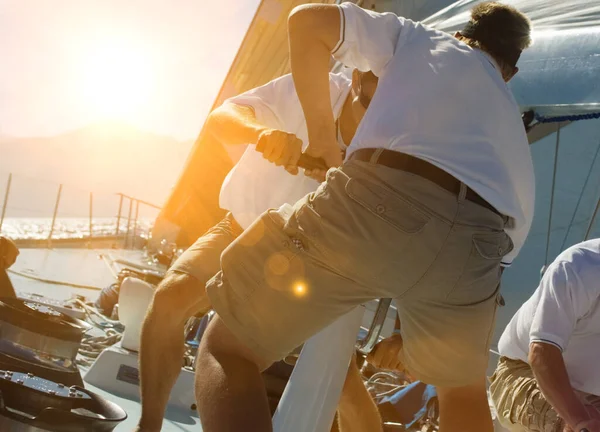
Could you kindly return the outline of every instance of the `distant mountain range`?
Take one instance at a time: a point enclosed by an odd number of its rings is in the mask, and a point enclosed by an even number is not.
[[[119,192],[159,205],[163,204],[180,173],[193,141],[181,142],[171,137],[145,132],[125,124],[111,122],[96,124],[52,137],[17,138],[0,136],[0,200],[3,199],[8,173],[14,173],[6,217],[48,217],[52,215],[59,183],[64,184],[59,211],[60,216],[87,216],[89,212],[89,192],[94,191],[93,215],[98,216],[115,216],[118,206],[118,198],[113,194]]]

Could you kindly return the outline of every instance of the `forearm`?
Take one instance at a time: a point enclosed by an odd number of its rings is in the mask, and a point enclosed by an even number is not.
[[[529,358],[529,362],[531,366],[538,385],[544,396],[554,408],[561,418],[563,418],[568,425],[572,427],[589,418],[586,408],[577,396],[571,386],[566,368],[561,351],[556,347],[549,344],[536,342],[531,344]]]
[[[225,103],[213,111],[209,116],[207,120],[206,129],[212,137],[223,144],[230,145],[234,145],[255,144],[258,140],[260,134],[269,128],[257,121],[254,112],[252,108],[231,103]]]
[[[336,6],[326,5],[297,8],[290,16],[288,23],[290,57],[292,74],[296,91],[306,119],[309,138],[309,142],[313,148],[318,146],[320,142],[335,142],[335,137],[334,117],[330,101],[329,72],[332,50],[338,42],[340,30],[339,12]]]

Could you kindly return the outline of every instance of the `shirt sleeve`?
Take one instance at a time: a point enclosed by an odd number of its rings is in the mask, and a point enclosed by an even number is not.
[[[228,99],[226,102],[233,103],[237,105],[249,107],[253,109],[257,121],[266,126],[271,128],[285,130],[289,132],[285,126],[287,124],[286,113],[290,105],[295,102],[299,104],[291,74],[287,74],[263,85],[247,91],[237,96]]]
[[[340,40],[332,52],[333,56],[342,63],[349,67],[358,69],[364,72],[371,70],[376,76],[380,76],[394,54],[398,44],[402,27],[413,23],[390,12],[380,13],[363,9],[350,2],[345,2],[338,6],[340,11],[341,20],[340,33]]]
[[[530,343],[537,342],[549,343],[558,347],[563,351],[567,348],[569,340],[579,319],[583,317],[590,309],[596,297],[592,292],[597,291],[585,286],[577,272],[573,270],[568,262],[555,262],[548,267],[539,286],[540,298],[529,333]]]
[[[296,92],[294,82],[291,74],[287,74],[264,85],[250,90],[227,100],[226,102],[249,107],[253,109],[257,121],[268,127],[285,131],[291,133],[297,133],[299,126],[304,125],[304,116],[301,105]],[[330,94],[332,107],[339,105],[339,99],[345,95],[350,88],[352,82],[341,74],[330,74]]]

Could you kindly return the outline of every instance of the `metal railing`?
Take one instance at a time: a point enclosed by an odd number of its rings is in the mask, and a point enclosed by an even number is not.
[[[82,190],[78,188],[25,176],[19,176],[9,173],[6,180],[0,217],[0,233],[1,235],[12,210],[17,216],[10,219],[30,220],[35,213],[35,218],[45,221],[37,227],[36,235],[16,237],[15,241],[32,242],[40,247],[44,242],[47,247],[52,247],[53,241],[94,241],[110,239],[122,241],[121,247],[134,246],[140,229],[140,223],[143,216],[154,219],[161,207],[144,200],[122,193],[101,193]],[[62,232],[62,238],[56,238],[57,224],[68,219],[81,220],[78,235],[69,236]],[[107,202],[114,201],[119,203],[116,215],[107,216]],[[75,199],[64,196],[67,192],[78,195]],[[125,217],[123,213],[124,206],[128,206]],[[0,194],[2,189],[2,184],[0,180]],[[54,196],[53,202],[47,200]],[[97,202],[104,201],[104,205]],[[96,207],[97,214],[93,214]],[[114,229],[111,225],[114,220]],[[83,225],[88,225],[84,230]],[[18,184],[19,179],[22,184]]]

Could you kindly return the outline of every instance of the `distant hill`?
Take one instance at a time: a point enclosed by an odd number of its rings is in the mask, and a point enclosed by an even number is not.
[[[181,171],[192,143],[179,141],[171,137],[148,133],[124,124],[111,122],[92,125],[56,136],[27,138],[0,137],[0,200],[4,196],[7,174],[12,171],[13,178],[7,216],[16,216],[40,217],[51,216],[53,210],[58,184],[64,183],[59,214],[66,216],[84,216],[88,214],[89,191],[94,191],[94,216],[115,216],[118,201],[112,193],[119,192],[145,200],[158,205],[163,204]]]

